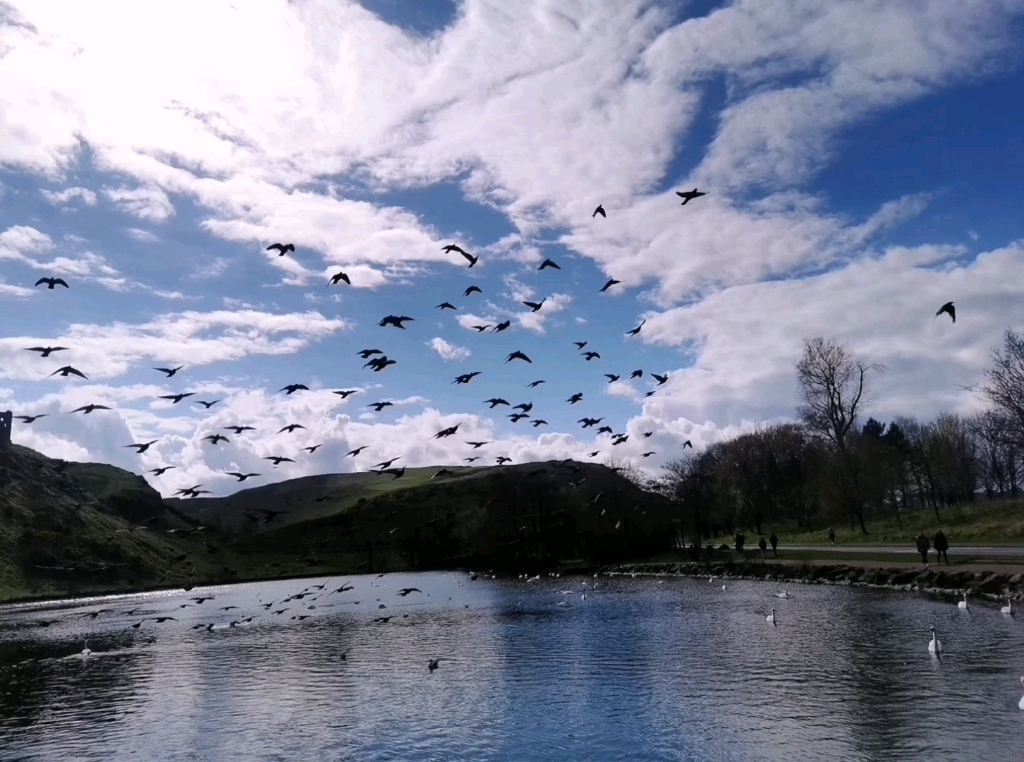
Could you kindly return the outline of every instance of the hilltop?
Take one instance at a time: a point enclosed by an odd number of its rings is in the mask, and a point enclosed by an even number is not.
[[[366,473],[316,475],[243,490],[221,498],[164,499],[139,476],[109,465],[55,460],[15,444],[0,451],[0,599],[114,592],[310,574],[472,567],[514,572],[531,571],[558,564],[587,564],[636,559],[671,549],[677,508],[662,496],[646,492],[607,466],[569,461],[473,468],[463,467],[409,469],[402,478]]]

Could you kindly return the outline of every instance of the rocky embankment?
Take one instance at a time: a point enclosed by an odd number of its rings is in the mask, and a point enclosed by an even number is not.
[[[786,565],[770,563],[681,563],[623,563],[602,568],[600,573],[611,576],[662,576],[717,577],[729,579],[758,580],[815,584],[847,585],[894,589],[941,594],[959,594],[964,592],[976,597],[993,600],[1004,599],[1008,595],[1015,599],[1024,599],[1024,573],[1009,574],[986,571],[945,570],[934,567],[924,569],[903,567],[867,568],[844,565]]]

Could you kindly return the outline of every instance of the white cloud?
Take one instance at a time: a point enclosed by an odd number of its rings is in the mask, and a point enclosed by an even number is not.
[[[81,187],[71,187],[61,191],[57,192],[45,190],[41,190],[42,195],[52,204],[57,205],[65,205],[74,199],[79,198],[88,206],[94,206],[97,202],[97,197],[94,191]]]
[[[435,337],[431,341],[427,343],[434,351],[446,361],[461,360],[468,358],[471,354],[470,350],[464,347],[454,345],[439,337]]]
[[[159,237],[149,231],[142,229],[132,227],[134,228],[127,228],[125,232],[136,241],[147,243],[159,242]]]
[[[122,211],[144,220],[155,222],[164,222],[174,215],[175,211],[168,195],[162,189],[154,187],[144,187],[135,189],[105,189],[103,194]]]

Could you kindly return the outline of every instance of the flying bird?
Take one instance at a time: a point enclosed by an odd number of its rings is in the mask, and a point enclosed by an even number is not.
[[[200,400],[192,401],[196,404],[200,404],[204,406],[207,410],[211,408],[223,400],[220,399],[212,401],[206,401]]]
[[[33,416],[25,415],[13,416],[26,424],[30,424],[39,418],[46,416],[48,414],[38,414]]]
[[[597,434],[606,433],[612,434],[612,430],[611,427],[607,426],[602,426],[597,430]]]
[[[347,284],[351,285],[351,281],[348,275],[344,271],[340,271],[333,275],[330,280],[328,286],[332,285],[336,285],[340,282],[343,281]]]
[[[583,342],[576,341],[578,342],[573,342],[577,347],[581,352],[588,343],[587,341],[581,341]]]
[[[36,287],[42,284],[47,284],[49,290],[53,290],[57,284],[69,289],[68,285],[62,278],[42,277],[35,284]]]
[[[262,459],[273,461],[273,465],[276,466],[283,462],[291,462],[295,463],[293,459],[281,456],[267,456]]]
[[[185,366],[179,366],[174,368],[153,368],[155,370],[165,373],[167,378],[173,377],[177,372],[181,370]]]
[[[638,370],[633,371],[630,376],[630,379],[642,377],[643,375],[643,371],[638,369]]]
[[[515,359],[520,359],[532,364],[532,360],[530,358],[520,351],[517,350],[511,353],[510,353],[505,362],[507,363]]]
[[[474,449],[477,449],[490,443],[491,442],[485,442],[467,441],[466,444],[473,446]]]
[[[453,244],[449,244],[441,248],[447,253],[458,253],[470,262],[469,267],[473,267],[477,262],[479,258],[473,256],[457,245]]]
[[[389,474],[393,476],[393,481],[404,476],[407,467],[403,466],[400,468],[390,468],[382,469],[379,473],[385,473]]]
[[[371,367],[375,372],[379,372],[389,365],[396,364],[396,361],[388,359],[385,355],[380,357],[372,359],[366,363],[363,367]]]
[[[455,306],[446,301],[436,306],[436,308],[441,309],[445,309],[458,310]]]
[[[303,429],[307,428],[300,424],[293,424],[295,423],[284,426],[278,433],[288,432],[289,433],[293,433],[297,429]]]
[[[172,404],[176,404],[180,402],[185,398],[189,396],[193,396],[195,393],[178,393],[180,394],[168,395],[161,395],[157,398],[171,400]]]
[[[529,403],[521,403],[513,407],[513,409],[517,409],[527,413],[531,411],[533,407],[533,402]]]
[[[461,424],[457,424],[455,425],[444,429],[436,433],[433,438],[438,439],[447,437],[455,434]]]
[[[209,441],[211,444],[216,445],[221,441],[226,442],[231,442],[226,436],[218,434],[213,434],[202,438],[203,441]]]
[[[543,380],[536,380],[538,381],[531,382],[528,386],[529,388],[533,388],[542,384],[546,382]]]
[[[69,348],[63,347],[31,347],[33,348],[28,348],[24,351],[30,351],[41,352],[40,357],[45,358],[49,357],[50,354],[57,351],[62,351]]]
[[[645,438],[648,438],[652,436],[654,432],[645,432],[641,435]]]
[[[656,453],[654,452],[656,451],[651,451],[643,453],[642,453],[641,457],[647,458],[648,457]]]
[[[338,391],[333,391],[333,393],[338,395],[345,399],[349,396],[355,393],[360,390],[342,390]]]
[[[592,218],[596,217],[599,213],[603,218],[607,217],[605,210],[600,203],[596,208],[592,214]]]
[[[584,428],[586,428],[594,426],[601,422],[604,418],[589,418],[585,417],[585,418],[579,420],[578,423],[582,423]]]
[[[950,301],[943,305],[936,313],[935,318],[944,313],[949,314],[954,324],[956,322],[955,309],[954,305],[952,301]]]
[[[422,591],[417,588],[403,588],[397,592],[397,596],[404,597],[414,592],[421,593]]]
[[[51,376],[59,374],[63,377],[67,377],[69,374],[78,376],[84,379],[88,380],[86,376],[80,371],[69,365],[70,366],[63,366],[49,375]]]
[[[707,192],[699,192],[697,188],[692,189],[694,190],[684,192],[676,191],[675,194],[683,199],[681,205],[686,205],[689,201],[707,194]]]
[[[407,321],[412,321],[413,318],[406,316],[397,316],[389,315],[380,321],[379,326],[384,327],[391,325],[403,329],[406,327],[402,324]]]
[[[173,466],[168,466],[164,467],[160,467],[151,470],[147,473],[151,473],[157,476],[160,476],[167,471],[176,468]]]
[[[594,351],[589,351],[583,354],[588,362],[593,359],[601,357],[600,354]]]
[[[620,375],[610,374],[603,374],[609,379],[609,383],[611,383],[619,380],[620,379]]]
[[[595,457],[601,452],[599,451],[594,451],[590,453],[589,452],[588,457]]]
[[[464,461],[470,463],[474,462],[476,460],[480,459],[480,456],[474,456],[472,457],[468,457],[464,458]]]
[[[73,413],[78,412],[83,412],[83,414],[89,414],[95,410],[108,410],[112,409],[103,405],[94,404],[90,404],[79,408],[69,412]]]
[[[687,440],[683,443],[682,448],[684,449],[687,447],[693,448],[692,444],[690,440]]]
[[[470,382],[475,376],[480,374],[480,372],[472,372],[457,376],[455,380],[451,383],[458,384],[466,384]]]
[[[534,419],[531,423],[535,428],[544,425],[548,425],[547,421],[543,419]]]
[[[646,321],[644,318],[637,327],[627,332],[627,335],[637,335]]]
[[[402,456],[399,456],[386,461],[380,462],[382,463],[375,464],[374,468],[386,469],[391,467],[391,465]]]
[[[511,419],[513,423],[515,423],[524,418],[529,418],[529,414],[525,413],[516,413],[506,416]]]
[[[289,395],[293,394],[295,391],[302,390],[308,390],[308,387],[302,384],[289,384],[278,391],[285,391]]]
[[[316,450],[323,446],[320,444],[315,445],[301,448],[302,450],[307,452],[311,454],[314,454]]]
[[[539,267],[538,272],[547,268],[562,269],[553,260],[549,259],[545,259]]]
[[[373,407],[376,412],[381,412],[384,408],[389,406],[393,406],[394,403],[387,401],[382,401],[368,404],[367,407]]]
[[[606,283],[600,290],[599,293],[603,293],[607,291],[612,286],[620,283],[621,281],[617,280],[611,277]]]
[[[249,478],[262,476],[261,474],[255,473],[226,472],[226,475],[237,477],[236,478],[238,482],[243,482]]]
[[[545,299],[538,303],[530,301],[523,301],[522,303],[526,306],[530,307],[533,313],[539,311],[542,307],[546,299]]]
[[[137,454],[141,454],[147,451],[152,445],[157,443],[160,440],[154,440],[147,443],[136,443],[123,446],[129,448],[136,448]]]
[[[475,325],[470,327],[474,328],[473,329],[480,333],[481,333],[491,326],[487,325]]]
[[[498,405],[509,405],[509,402],[501,398],[493,398],[483,401],[490,404],[490,408],[492,409]]]
[[[494,332],[501,332],[508,329],[512,321],[508,320],[498,324],[494,328]]]
[[[368,446],[361,446],[348,452],[345,456],[352,456],[354,457],[359,455],[361,451],[368,448]]]
[[[288,252],[295,252],[295,246],[290,243],[287,244],[275,243],[267,247],[266,251],[276,250],[279,252],[279,256],[284,256]]]
[[[255,427],[249,426],[243,426],[235,425],[233,426],[225,426],[224,429],[227,430],[231,430],[237,435],[239,435],[245,431],[250,430],[256,430]]]
[[[464,293],[464,297],[467,297],[473,293],[482,293],[482,291],[478,286],[472,285],[466,289]]]
[[[580,393],[576,393],[566,400],[571,404],[574,404],[582,400],[584,394]]]
[[[383,354],[382,350],[376,349],[364,349],[357,353],[359,355],[364,359],[367,359],[373,355],[378,354],[384,355]]]
[[[669,378],[668,374],[662,375],[651,373],[652,378],[656,379],[659,386],[667,382],[668,378]]]
[[[511,457],[500,456],[496,458],[497,465],[501,465],[512,461]]]

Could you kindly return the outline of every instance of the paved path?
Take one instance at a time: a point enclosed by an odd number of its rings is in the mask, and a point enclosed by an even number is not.
[[[856,544],[816,545],[779,545],[779,551],[805,551],[826,553],[831,552],[849,554],[861,553],[868,554],[903,554],[920,557],[915,547],[906,545],[878,545]],[[1024,558],[1024,546],[955,546],[948,551],[948,555],[957,557],[970,556],[996,558]],[[935,558],[935,549],[929,549],[929,561]]]

